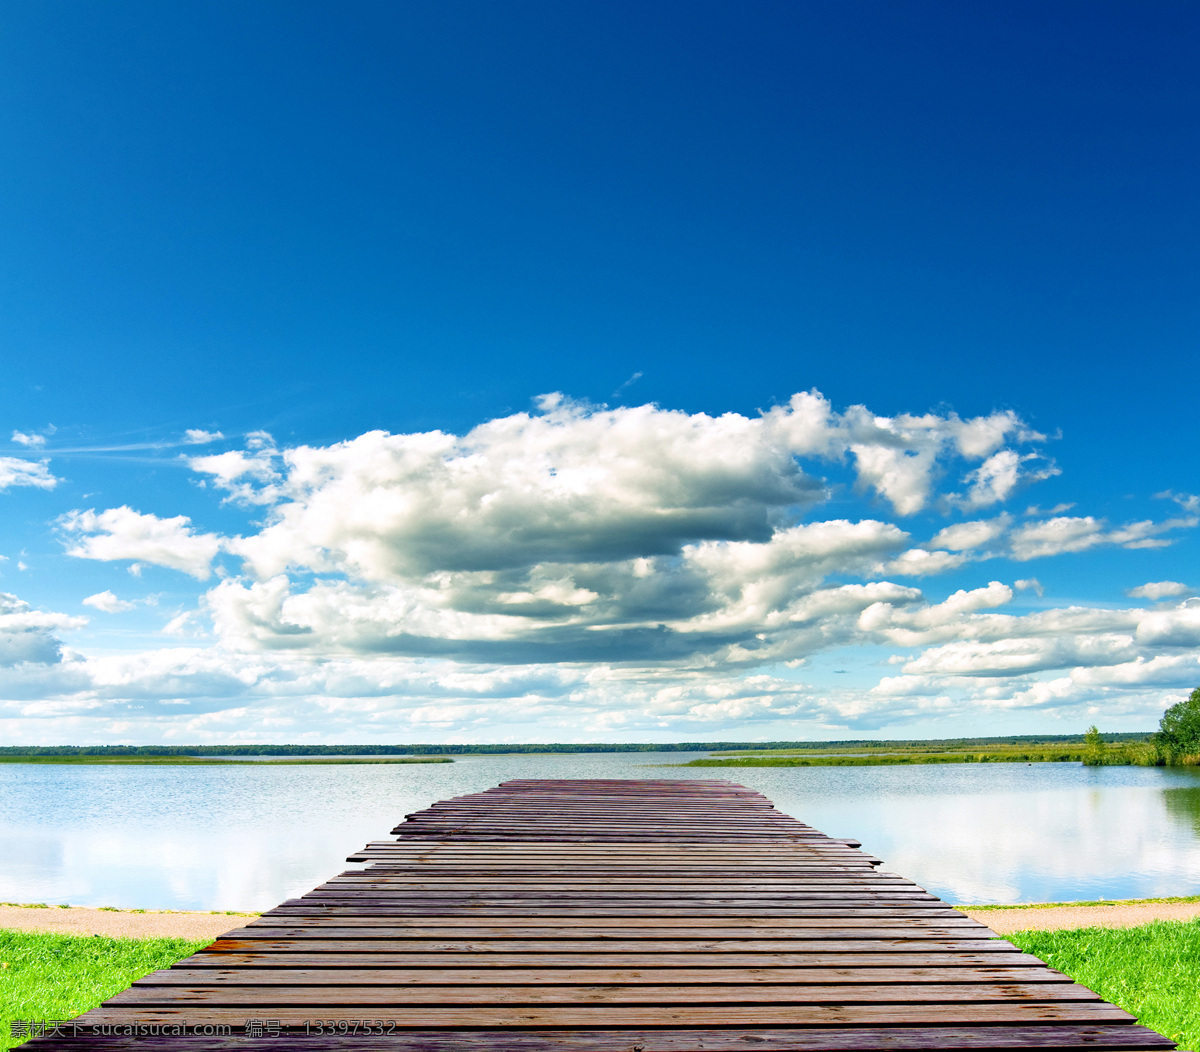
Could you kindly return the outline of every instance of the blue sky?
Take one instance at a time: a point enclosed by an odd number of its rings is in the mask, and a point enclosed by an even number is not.
[[[1191,431],[1197,384],[1199,11],[1188,3],[750,3],[514,3],[27,3],[0,11],[0,316],[5,418],[0,421],[0,734],[7,742],[659,740],[945,735],[1145,728],[1200,681],[1197,467]]]

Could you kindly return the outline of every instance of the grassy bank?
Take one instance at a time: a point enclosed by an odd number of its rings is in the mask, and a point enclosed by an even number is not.
[[[1099,750],[1089,746],[1082,737],[1075,741],[972,742],[968,741],[927,742],[879,742],[850,748],[815,745],[803,750],[758,750],[751,752],[731,752],[672,766],[705,767],[776,767],[909,765],[926,764],[1074,762],[1092,765],[1132,765],[1155,766],[1164,762],[1154,744],[1145,740],[1113,740]]]
[[[1190,921],[1159,921],[1137,927],[1121,929],[1090,928],[1053,931],[1026,931],[1008,935],[1010,941],[1138,1017],[1140,1023],[1174,1040],[1184,1049],[1200,1049],[1200,920]]]
[[[248,756],[370,756],[480,755],[634,752],[717,752],[731,753],[795,751],[855,751],[861,748],[917,748],[923,751],[942,751],[949,748],[975,748],[981,751],[1003,746],[1061,744],[1081,747],[1085,740],[1082,735],[1014,735],[998,737],[883,742],[872,740],[737,742],[719,741],[672,743],[519,743],[489,744],[419,743],[300,745],[295,744],[139,745],[42,746],[28,745],[0,746],[0,756],[173,756],[196,757]],[[1104,733],[1104,742],[1144,740],[1150,732]]]
[[[453,763],[453,758],[446,756],[391,757],[379,756],[343,758],[308,757],[282,757],[248,761],[244,760],[183,756],[67,755],[11,755],[0,755],[0,763],[14,764],[95,765],[235,765],[244,767],[290,765],[398,764]]]
[[[0,1051],[21,1043],[27,1038],[12,1035],[13,1020],[67,1020],[109,998],[145,974],[167,966],[188,955],[207,943],[176,939],[133,940],[0,930]]]

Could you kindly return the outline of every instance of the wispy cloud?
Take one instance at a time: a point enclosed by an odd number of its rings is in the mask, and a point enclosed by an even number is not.
[[[642,371],[636,371],[627,379],[614,390],[611,396],[614,400],[620,398],[624,393],[628,389],[638,381],[643,375]]]
[[[82,600],[82,604],[106,613],[115,613],[127,611],[135,608],[137,603],[119,599],[110,589],[87,597]]]
[[[201,429],[189,429],[184,432],[184,443],[190,445],[195,445],[206,444],[221,440],[225,437],[221,431],[209,431]]]
[[[14,487],[32,487],[42,489],[53,489],[60,480],[49,472],[49,459],[33,462],[18,458],[0,456],[0,491]]]
[[[1129,597],[1149,599],[1155,601],[1187,594],[1190,590],[1186,584],[1172,581],[1161,581],[1148,583],[1129,589],[1126,593]]]

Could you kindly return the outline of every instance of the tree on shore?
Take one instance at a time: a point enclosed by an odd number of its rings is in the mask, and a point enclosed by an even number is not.
[[[1085,735],[1085,744],[1086,752],[1082,761],[1085,766],[1100,766],[1105,764],[1105,744],[1101,734],[1096,726],[1092,725],[1088,729]]]
[[[1189,698],[1169,708],[1162,717],[1156,742],[1175,760],[1200,756],[1200,688],[1193,690]]]

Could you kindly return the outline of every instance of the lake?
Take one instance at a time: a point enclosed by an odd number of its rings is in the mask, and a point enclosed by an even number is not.
[[[159,909],[260,910],[307,891],[348,866],[343,859],[371,839],[384,839],[405,814],[447,797],[480,791],[509,778],[669,777],[728,778],[764,793],[782,810],[831,835],[860,839],[884,864],[953,903],[1001,903],[1183,895],[1200,892],[1200,771],[1126,767],[1087,768],[1067,763],[731,769],[656,767],[696,756],[676,753],[611,753],[456,757],[454,764],[301,766],[254,763],[206,767],[0,764],[0,901]]]

